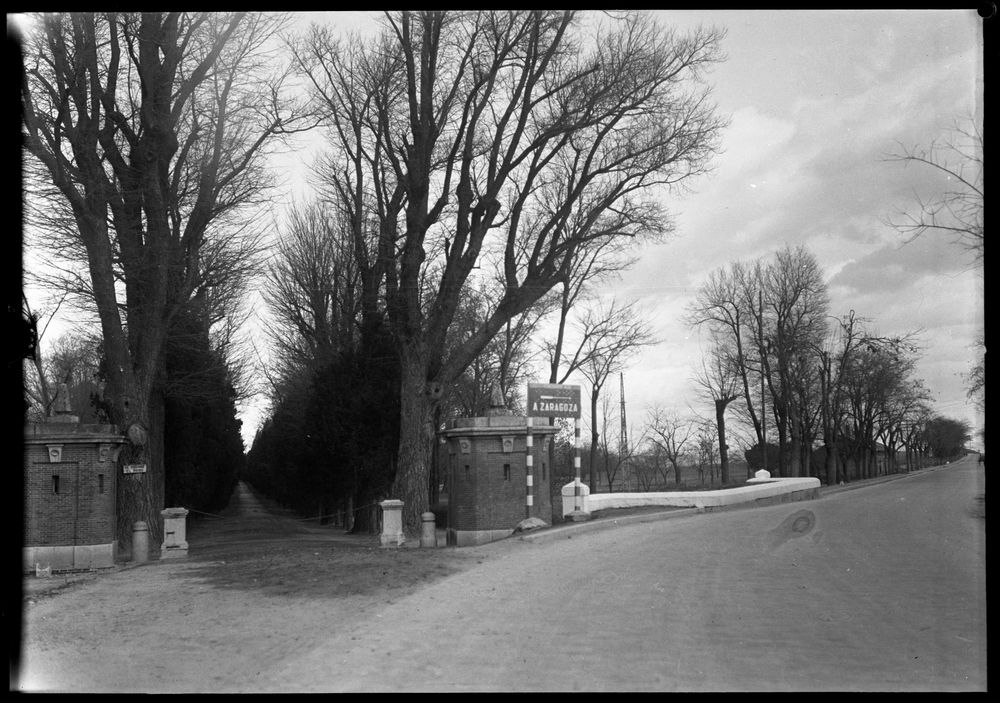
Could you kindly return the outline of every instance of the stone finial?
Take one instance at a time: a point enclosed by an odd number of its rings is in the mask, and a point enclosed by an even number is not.
[[[54,407],[55,412],[59,414],[71,414],[72,412],[69,396],[68,385],[67,383],[59,383],[57,387],[57,392]]]
[[[53,398],[52,412],[51,416],[46,421],[60,423],[79,423],[79,417],[72,414],[72,410],[70,405],[69,392],[67,383],[58,383],[54,400]]]
[[[511,411],[507,407],[502,392],[495,384],[491,392],[490,406],[486,413],[490,417],[511,415]]]

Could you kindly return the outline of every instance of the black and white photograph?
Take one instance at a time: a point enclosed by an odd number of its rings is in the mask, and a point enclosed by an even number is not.
[[[22,429],[11,429],[22,460],[9,489],[11,577],[4,612],[12,693],[839,692],[987,692],[984,172],[985,87],[995,2],[948,9],[266,10],[8,12],[7,23],[13,114],[9,162],[22,188],[11,195],[16,292],[8,296],[9,395],[21,394]]]

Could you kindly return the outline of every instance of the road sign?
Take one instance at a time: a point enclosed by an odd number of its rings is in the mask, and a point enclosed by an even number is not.
[[[528,383],[528,415],[532,417],[546,417],[579,418],[581,393],[580,386],[559,384],[538,384]]]
[[[127,474],[144,473],[146,472],[146,464],[128,464],[123,467],[123,472]]]

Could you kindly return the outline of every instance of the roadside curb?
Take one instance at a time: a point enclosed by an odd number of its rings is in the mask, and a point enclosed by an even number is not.
[[[513,535],[509,538],[530,542],[536,542],[552,539],[568,539],[576,535],[624,525],[655,521],[698,514],[759,507],[764,507],[775,503],[757,505],[754,501],[709,509],[687,508],[672,508],[661,511],[615,517],[606,517],[584,522],[562,524],[519,535]],[[845,491],[880,485],[887,482],[946,468],[948,464],[923,468],[904,473],[894,474],[856,481],[848,484],[820,488],[816,497],[808,500],[816,500]]]
[[[833,486],[825,486],[820,489],[820,498],[829,495],[833,495],[841,492],[879,485],[888,482],[947,468],[951,465],[939,465],[896,474],[891,474]]]
[[[661,511],[615,517],[599,518],[591,521],[560,525],[521,535],[514,535],[513,538],[523,541],[534,542],[547,539],[568,539],[575,535],[631,524],[656,521],[710,512],[693,508],[675,508]]]

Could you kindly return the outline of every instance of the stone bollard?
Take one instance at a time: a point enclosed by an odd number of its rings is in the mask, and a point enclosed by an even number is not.
[[[424,512],[422,515],[422,530],[420,544],[421,547],[437,547],[435,516],[433,512]]]
[[[186,517],[189,511],[183,508],[168,508],[161,511],[164,522],[164,540],[161,547],[161,558],[178,558],[187,556],[188,544],[186,540]]]
[[[148,534],[148,529],[147,524],[143,521],[138,521],[133,524],[132,547],[132,560],[136,563],[144,563],[148,561],[149,557]]]
[[[402,528],[402,513],[403,501],[391,499],[380,502],[379,504],[383,511],[382,528],[380,539],[381,546],[402,546],[405,542],[405,537]]]
[[[577,479],[564,485],[561,490],[563,517],[565,521],[580,522],[589,519],[590,515],[588,508],[590,490],[588,486]]]

